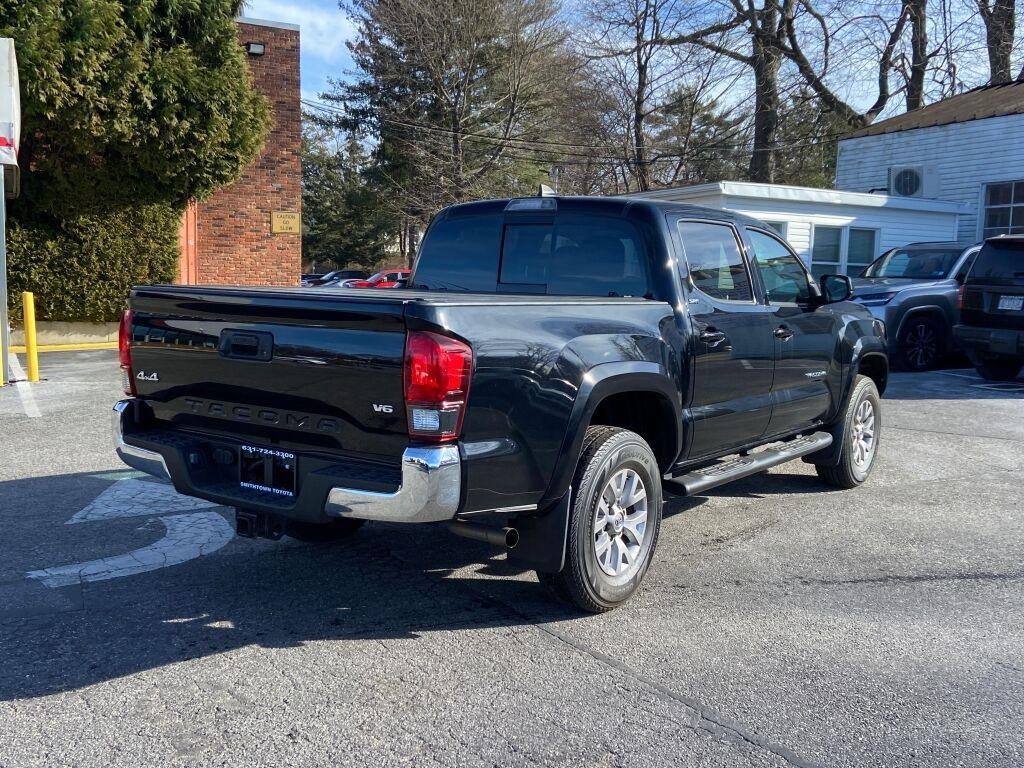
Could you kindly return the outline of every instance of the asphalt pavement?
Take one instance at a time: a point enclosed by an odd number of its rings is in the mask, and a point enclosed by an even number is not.
[[[44,354],[42,384],[0,391],[0,766],[392,766],[1024,766],[1024,482],[1024,382],[990,386],[968,369],[895,375],[884,400],[881,454],[870,482],[855,491],[830,491],[799,461],[694,498],[669,500],[656,558],[641,592],[626,607],[602,616],[584,616],[551,599],[531,573],[519,572],[485,544],[454,538],[441,528],[368,524],[350,541],[324,545],[239,539],[232,534],[233,511],[185,498],[119,464],[112,452],[109,414],[120,380],[115,352]]]

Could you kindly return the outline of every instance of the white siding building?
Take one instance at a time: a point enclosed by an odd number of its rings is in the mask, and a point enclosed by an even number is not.
[[[950,201],[962,204],[966,208],[960,219],[956,240],[965,245],[999,234],[1024,234],[1024,82],[979,88],[875,124],[841,139],[838,146],[836,189],[859,192],[880,191],[899,196]]]
[[[666,200],[729,210],[756,218],[770,225],[785,237],[817,277],[827,273],[856,274],[884,251],[913,242],[956,240],[958,220],[968,209],[959,203],[876,194],[747,182],[719,182],[641,193],[633,196]]]

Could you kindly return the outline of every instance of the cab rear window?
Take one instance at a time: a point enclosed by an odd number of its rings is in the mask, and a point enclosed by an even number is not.
[[[649,296],[651,292],[645,242],[637,229],[626,220],[566,213],[540,220],[495,212],[440,218],[430,228],[422,245],[413,280],[413,287],[437,290],[592,296]]]
[[[412,283],[414,287],[432,290],[446,290],[495,292],[504,216],[500,212],[469,216],[447,216],[436,221],[431,225],[421,246]]]
[[[982,247],[968,277],[968,282],[991,282],[1019,284],[1024,285],[1024,239],[1013,239],[1002,240],[989,240]]]
[[[639,234],[628,221],[594,217],[563,215],[552,224],[534,223],[505,223],[498,289],[505,292],[543,293],[548,295],[612,296],[644,296],[650,294],[647,264]]]

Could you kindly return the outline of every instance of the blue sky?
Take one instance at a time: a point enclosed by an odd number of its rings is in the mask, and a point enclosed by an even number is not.
[[[346,71],[352,70],[352,63],[344,43],[354,36],[353,27],[338,6],[337,0],[248,0],[243,16],[273,21],[292,23],[300,25],[301,55],[301,85],[303,98],[316,100],[318,93],[328,89],[328,78],[344,78]]]

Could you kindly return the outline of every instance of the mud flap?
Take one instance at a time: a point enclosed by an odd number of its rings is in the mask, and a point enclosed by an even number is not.
[[[518,530],[519,542],[507,555],[509,562],[544,573],[559,573],[564,566],[567,538],[567,531],[572,490],[571,487],[563,497],[545,512],[531,515],[520,515],[512,518],[508,524]]]

